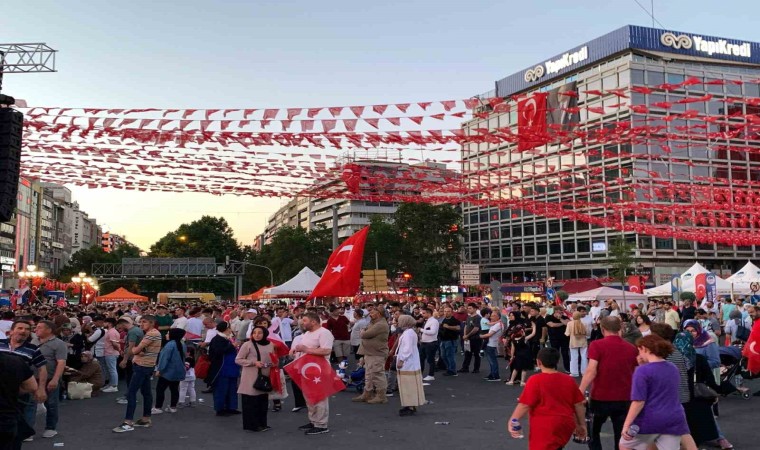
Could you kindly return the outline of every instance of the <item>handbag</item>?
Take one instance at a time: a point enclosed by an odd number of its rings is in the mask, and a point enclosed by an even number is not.
[[[210,370],[210,361],[207,355],[203,354],[198,359],[195,365],[195,374],[197,379],[203,379],[207,378]]]
[[[707,402],[714,403],[718,398],[718,393],[713,389],[703,382],[696,381],[696,373],[694,379],[694,399],[702,400]]]
[[[272,392],[273,388],[271,380],[269,376],[264,375],[262,369],[259,369],[257,378],[254,382],[253,387],[255,389],[262,392]],[[260,363],[261,357],[258,345],[254,342],[253,344],[255,348],[257,356],[257,359]]]

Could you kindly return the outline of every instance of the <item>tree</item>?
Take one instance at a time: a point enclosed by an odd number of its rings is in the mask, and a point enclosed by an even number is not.
[[[235,261],[242,258],[243,252],[238,242],[234,237],[232,229],[224,218],[220,217],[203,216],[199,220],[186,224],[182,224],[174,231],[168,233],[151,246],[149,253],[151,257],[213,257],[218,262],[224,261],[226,255]]]
[[[696,297],[695,293],[691,292],[681,292],[680,295],[680,300],[689,300],[693,302],[695,302],[696,301]]]
[[[562,290],[557,290],[555,294],[557,298],[559,298],[562,302],[566,301],[569,296],[569,295],[566,291]]]
[[[461,215],[452,205],[435,205],[420,203],[405,203],[399,206],[394,216],[394,223],[399,235],[399,269],[412,275],[411,283],[415,286],[426,288],[434,288],[453,282],[453,275],[460,262],[461,238]]]
[[[622,287],[625,284],[628,271],[631,269],[634,263],[634,257],[632,254],[635,248],[634,244],[622,237],[618,237],[610,248],[611,263],[613,271],[612,270],[611,277],[620,282]]]
[[[363,269],[368,270],[377,268],[387,270],[388,274],[392,277],[399,271],[400,244],[401,238],[397,228],[392,220],[381,215],[375,215],[370,220],[370,227],[365,247]]]

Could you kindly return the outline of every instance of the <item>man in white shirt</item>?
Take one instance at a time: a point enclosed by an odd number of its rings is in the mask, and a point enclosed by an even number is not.
[[[589,311],[589,314],[592,320],[595,321],[600,317],[601,312],[602,308],[598,300],[594,300],[593,302],[592,300],[592,305]]]
[[[585,306],[582,305],[577,307],[577,311],[581,313],[581,322],[585,326],[586,332],[586,339],[590,339],[592,331],[594,327],[595,322],[593,318],[589,314],[588,316],[587,310]]]
[[[185,327],[186,333],[185,340],[195,342],[200,342],[202,338],[204,327],[202,318],[200,316],[201,308],[195,308],[190,311],[190,318],[188,319]]]
[[[293,321],[288,315],[288,311],[287,308],[282,307],[277,310],[276,314],[279,321],[279,335],[290,349],[293,339],[293,331],[292,327]]]
[[[188,320],[185,314],[185,308],[179,307],[175,309],[176,318],[170,328],[179,328],[185,330],[187,326]]]
[[[291,355],[298,357],[308,354],[310,355],[321,356],[328,360],[332,351],[334,338],[331,332],[321,326],[321,320],[317,313],[311,312],[306,312],[301,320],[302,328],[307,331],[301,336],[300,342],[291,349]],[[315,435],[329,433],[328,423],[329,417],[329,396],[323,400],[315,404],[310,404],[307,400],[308,416],[311,423],[298,427],[308,435]]]
[[[433,317],[433,311],[429,308],[423,308],[420,313],[425,321],[421,331],[420,350],[421,370],[424,374],[425,364],[427,361],[429,374],[422,381],[434,381],[435,365],[435,354],[438,347],[438,332],[440,324],[438,320]]]

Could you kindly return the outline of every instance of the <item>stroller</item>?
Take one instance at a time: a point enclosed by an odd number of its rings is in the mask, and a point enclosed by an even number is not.
[[[364,391],[365,383],[365,370],[363,366],[347,374],[347,368],[348,364],[345,360],[340,363],[337,373],[340,377],[346,386],[346,388],[354,388],[357,392],[361,393]]]
[[[719,351],[721,363],[720,374],[720,387],[719,394],[725,397],[732,393],[736,393],[740,395],[745,399],[751,399],[751,392],[748,390],[742,390],[744,379],[754,378],[747,371],[747,361],[742,355],[742,345],[733,345],[726,347],[721,347]]]

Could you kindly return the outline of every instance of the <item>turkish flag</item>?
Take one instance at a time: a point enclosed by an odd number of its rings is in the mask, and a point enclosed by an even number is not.
[[[760,372],[760,320],[756,320],[752,330],[750,336],[745,345],[742,352],[745,357],[747,357],[748,363],[747,362],[748,371],[753,374]]]
[[[633,293],[642,293],[642,281],[640,276],[636,275],[632,275],[627,278],[627,283],[629,287],[629,291]]]
[[[283,369],[290,377],[295,384],[302,390],[304,397],[308,403],[313,405],[338,392],[344,390],[346,386],[324,357],[313,355],[305,355],[288,364]]]
[[[518,102],[518,150],[521,151],[532,149],[546,142],[547,122],[547,101],[548,93],[537,93],[532,96]]]
[[[361,269],[365,244],[369,225],[345,240],[331,255],[322,276],[307,300],[317,297],[326,297],[355,296],[359,288]]]
[[[707,274],[698,274],[695,278],[695,293],[697,300],[701,301],[705,297],[706,293],[706,278]]]

